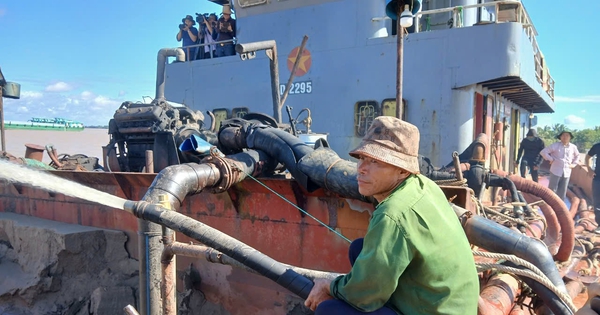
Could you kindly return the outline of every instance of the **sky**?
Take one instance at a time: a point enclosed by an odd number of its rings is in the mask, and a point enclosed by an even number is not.
[[[0,0],[0,67],[7,80],[21,84],[21,100],[4,99],[5,120],[26,120],[32,117],[63,117],[80,121],[87,125],[106,125],[122,101],[139,101],[154,96],[156,69],[156,56],[159,49],[167,47],[180,47],[175,38],[181,19],[188,14],[207,12],[220,12],[220,7],[206,0],[122,0],[84,1],[64,0],[56,1],[22,0],[16,1]],[[538,125],[564,124],[573,129],[591,128],[600,124],[600,91],[597,86],[600,75],[600,63],[595,60],[600,47],[595,32],[597,18],[595,14],[600,11],[600,0],[581,0],[573,10],[565,10],[559,3],[548,5],[552,1],[522,0],[539,34],[537,40],[555,82],[555,113],[538,115]]]

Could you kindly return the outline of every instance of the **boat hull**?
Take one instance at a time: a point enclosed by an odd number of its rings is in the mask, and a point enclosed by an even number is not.
[[[181,206],[180,212],[221,231],[253,247],[265,254],[281,262],[305,268],[337,272],[347,272],[350,268],[347,256],[349,243],[291,205],[287,199],[351,240],[365,235],[373,205],[345,198],[321,189],[311,193],[305,192],[294,180],[280,179],[261,179],[262,182],[282,196],[285,200],[250,179],[234,186],[226,192],[218,194],[203,193],[187,197]],[[265,278],[233,267],[209,263],[200,259],[177,256],[177,272],[180,276],[193,264],[201,275],[202,283],[198,289],[204,294],[204,306],[219,310],[215,314],[297,314],[303,301],[290,292]],[[55,221],[123,231],[128,237],[126,248],[132,258],[138,259],[138,219],[127,212],[26,186],[2,182],[0,186],[0,211],[17,213]],[[129,200],[141,200],[156,174],[52,171],[54,174]],[[455,196],[454,202],[468,208],[474,207],[467,200],[467,189],[458,187],[445,187],[444,191],[449,198]],[[187,244],[193,240],[178,233],[176,240]],[[178,278],[178,292],[184,292],[183,281]]]

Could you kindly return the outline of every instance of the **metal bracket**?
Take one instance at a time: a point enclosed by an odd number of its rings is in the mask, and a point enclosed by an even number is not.
[[[250,51],[252,52],[242,53],[240,55],[240,59],[243,61],[252,59],[256,58],[256,51]]]

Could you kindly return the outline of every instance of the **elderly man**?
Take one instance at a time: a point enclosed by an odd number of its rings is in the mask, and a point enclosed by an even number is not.
[[[566,198],[567,187],[570,179],[571,171],[578,163],[580,158],[580,154],[576,146],[570,142],[574,135],[568,131],[562,131],[557,137],[558,141],[543,149],[540,153],[542,157],[550,162],[550,176],[548,188],[552,190],[564,201]]]
[[[443,314],[476,314],[479,291],[479,281],[470,247],[459,221],[440,188],[430,180],[419,173],[418,155],[419,131],[415,126],[392,117],[383,116],[375,119],[361,143],[350,155],[357,158],[359,192],[366,196],[373,196],[378,202],[364,239],[355,240],[350,246],[351,272],[332,280],[317,279],[305,305],[319,314]]]

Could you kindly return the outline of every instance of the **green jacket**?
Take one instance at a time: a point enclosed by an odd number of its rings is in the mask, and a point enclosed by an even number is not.
[[[476,314],[479,291],[479,281],[470,246],[458,219],[440,188],[430,180],[422,175],[411,175],[376,207],[365,236],[363,248],[350,272],[346,275],[336,278],[330,285],[331,293],[334,297],[345,301],[360,311],[368,312],[376,310],[385,305],[404,315],[427,314],[467,315]]]

